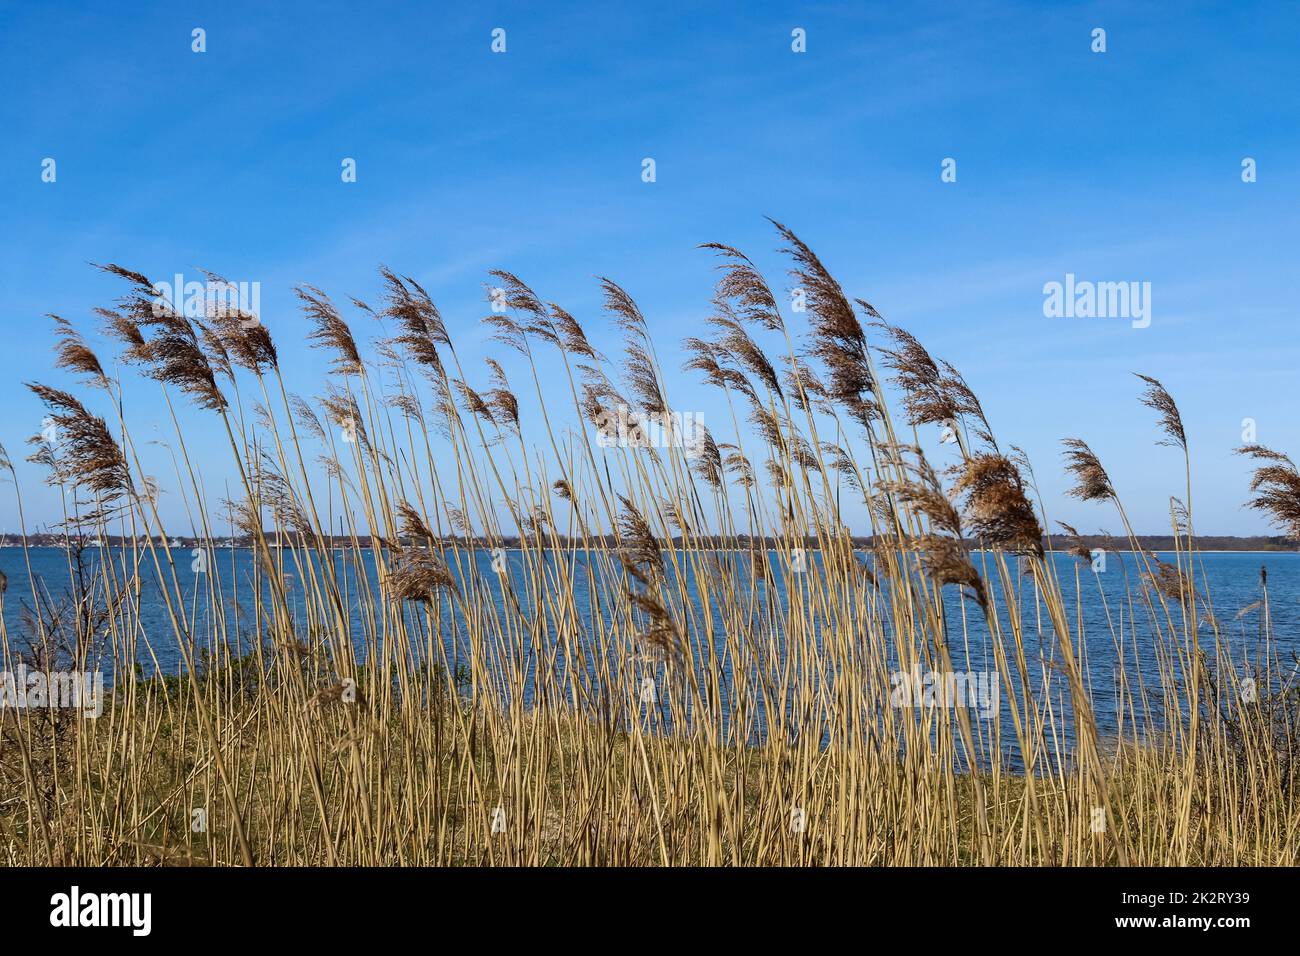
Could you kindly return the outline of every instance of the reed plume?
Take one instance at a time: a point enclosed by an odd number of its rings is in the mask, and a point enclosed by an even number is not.
[[[1251,508],[1262,513],[1291,539],[1300,541],[1300,473],[1289,456],[1258,444],[1249,444],[1236,449],[1236,453],[1263,463],[1254,470],[1249,490],[1255,495],[1247,504]]]
[[[387,579],[389,595],[396,602],[433,603],[435,592],[441,589],[455,589],[455,579],[448,568],[436,555],[422,548],[394,549],[394,562]]]
[[[896,500],[915,515],[926,520],[929,530],[913,538],[911,542],[921,554],[923,566],[933,581],[941,587],[950,584],[959,586],[982,607],[987,607],[987,595],[983,581],[971,562],[964,542],[961,516],[944,490],[937,475],[919,448],[911,445],[890,449],[907,471],[902,479],[879,482],[880,489],[893,495]]]
[[[738,317],[741,321],[756,324],[770,331],[782,331],[784,327],[775,297],[766,281],[750,259],[737,249],[718,243],[703,243],[700,248],[714,250],[724,261],[716,267],[723,273],[716,287],[715,304]]]
[[[982,453],[971,456],[951,471],[957,476],[953,486],[954,494],[965,497],[967,517],[975,534],[989,543],[1013,552],[1031,554],[1039,557],[1043,556],[1042,533],[1035,510],[1027,498],[1020,470],[1008,459],[998,454]]]
[[[100,387],[107,387],[108,380],[100,361],[85,343],[84,338],[67,320],[52,313],[49,317],[55,322],[55,333],[58,339],[56,350],[56,367],[87,376],[91,384]]]
[[[1083,544],[1082,537],[1076,528],[1062,521],[1056,522],[1067,535],[1066,553],[1086,564],[1091,564],[1093,557],[1092,551]]]
[[[879,348],[883,364],[895,371],[894,382],[904,393],[903,406],[910,424],[914,426],[949,423],[957,418],[958,407],[944,386],[944,377],[937,363],[912,334],[903,329],[883,322],[877,324],[895,344],[893,349]]]
[[[313,286],[304,285],[295,289],[295,293],[302,303],[304,314],[312,325],[312,329],[306,338],[317,347],[331,350],[335,353],[332,363],[334,370],[345,375],[361,375],[364,367],[351,329],[325,293]]]
[[[661,545],[643,514],[628,497],[618,494],[624,509],[619,517],[625,567],[638,579],[645,580],[644,572],[652,572],[658,576],[663,576],[664,560]]]
[[[788,228],[775,220],[770,220],[786,243],[784,250],[795,262],[790,276],[802,292],[809,319],[812,344],[810,354],[821,361],[829,373],[829,390],[831,398],[842,406],[851,417],[865,427],[880,414],[873,398],[878,390],[871,368],[865,332],[843,290],[813,251]]]
[[[132,287],[119,301],[120,314],[126,321],[111,321],[114,332],[122,335],[125,341],[133,341],[137,334],[146,338],[145,345],[129,345],[128,354],[145,365],[145,374],[152,379],[172,385],[193,398],[201,408],[224,412],[228,403],[216,383],[214,372],[201,346],[195,329],[188,319],[159,295],[152,284],[142,275],[113,264],[98,267],[128,281]],[[133,324],[135,333],[128,330]]]
[[[1084,501],[1114,500],[1116,496],[1108,475],[1099,460],[1090,448],[1082,439],[1069,438],[1062,441],[1066,449],[1064,453],[1067,471],[1075,477],[1076,485],[1066,492],[1071,496]]]
[[[436,385],[445,385],[446,373],[439,351],[439,345],[451,350],[451,341],[440,313],[425,290],[412,279],[400,277],[384,266],[379,272],[385,285],[385,306],[381,315],[394,321],[401,331],[391,339],[393,344],[399,346],[411,361]]]
[[[672,617],[662,604],[647,592],[628,589],[626,593],[633,606],[648,616],[649,625],[637,631],[636,642],[653,657],[675,663],[679,663],[683,655],[682,639],[679,631]]]
[[[1173,399],[1159,381],[1149,376],[1139,373],[1133,373],[1147,385],[1140,398],[1141,403],[1159,414],[1159,427],[1166,436],[1157,443],[1187,450],[1186,436],[1180,413]]]
[[[48,435],[38,435],[32,441],[38,448],[37,461],[57,466],[51,478],[52,483],[70,482],[75,486],[85,488],[108,501],[132,489],[129,469],[124,455],[103,419],[90,413],[81,402],[69,393],[38,383],[26,383],[28,387],[51,412],[49,419],[55,430],[54,449],[49,447]]]

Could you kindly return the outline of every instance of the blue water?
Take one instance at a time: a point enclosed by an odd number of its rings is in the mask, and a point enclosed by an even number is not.
[[[474,569],[451,567],[464,593],[474,594],[505,618],[518,606],[527,620],[540,622],[541,639],[490,651],[489,660],[500,684],[490,690],[504,699],[518,693],[531,702],[534,668],[549,667],[567,696],[572,682],[582,685],[587,700],[598,700],[615,689],[595,686],[593,658],[614,648],[597,648],[590,639],[590,618],[598,613],[608,624],[620,581],[596,575],[596,594],[591,594],[585,554],[545,556],[550,573],[570,577],[583,628],[564,637],[578,652],[577,674],[566,673],[551,607],[545,604],[539,614],[526,588],[520,552],[508,552],[505,578],[493,570],[491,553],[474,552]],[[1152,626],[1136,557],[1110,552],[1104,573],[1098,574],[1065,554],[1054,557],[1074,633],[1079,617],[1074,574],[1080,569],[1085,673],[1098,725],[1104,733],[1117,728],[1116,671],[1121,665],[1113,636],[1122,623],[1126,648],[1122,665],[1132,685],[1159,689]],[[1237,665],[1262,662],[1258,611],[1238,614],[1261,598],[1260,568],[1267,568],[1273,652],[1282,663],[1279,680],[1290,676],[1300,644],[1300,553],[1207,553],[1198,557],[1198,590],[1209,596],[1224,640]],[[1017,577],[1031,683],[1036,698],[1048,693],[1061,704],[1062,739],[1070,741],[1068,697],[1059,670],[1060,650],[1045,613],[1039,614],[1030,577]],[[151,561],[141,568],[143,611],[136,639],[136,662],[143,674],[180,672],[181,657]],[[216,551],[226,615],[225,643],[236,654],[248,653],[259,640],[251,613],[255,563],[249,550]],[[980,610],[951,587],[945,590],[946,615],[956,670],[996,671],[990,637]],[[366,551],[360,570],[350,556],[332,554],[351,614],[351,640],[363,665],[375,653],[404,653],[418,663],[428,654],[420,638],[403,648],[383,647],[383,635],[366,634],[359,603],[358,574],[375,583],[374,555]],[[689,634],[701,676],[716,668],[721,678],[720,719],[725,730],[729,716],[728,699],[739,679],[762,692],[757,672],[736,674],[717,621],[713,635]],[[11,647],[21,647],[27,629],[22,608],[33,601],[22,549],[0,549],[0,569],[8,577],[3,616]],[[211,606],[208,577],[195,570],[196,558],[187,548],[171,551],[188,617],[197,618],[196,634],[206,635]],[[67,558],[62,550],[31,549],[32,570],[41,591],[56,598],[67,588]],[[448,660],[467,666],[462,618],[447,603],[438,623]],[[780,627],[788,599],[778,584],[770,594],[760,578],[751,592],[746,585],[742,600],[755,599],[760,621],[767,610]],[[998,718],[1003,738],[1012,739],[1011,706],[1022,697],[1018,679],[1003,693]],[[311,642],[302,587],[290,589],[290,606],[302,637]],[[820,685],[837,678],[811,662],[795,662],[805,680]],[[984,574],[989,591],[1005,622],[1005,605],[996,574]],[[761,714],[748,716],[745,736],[758,740],[766,733]],[[417,605],[405,606],[411,634],[421,635],[423,612]],[[1213,631],[1202,625],[1198,637],[1214,662]],[[662,664],[636,662],[635,673],[662,674]],[[787,663],[779,645],[764,670]],[[698,593],[688,572],[685,589],[699,611]],[[301,571],[286,557],[284,565],[295,581]],[[733,554],[724,557],[746,568],[747,557]],[[112,679],[113,661],[99,662]],[[120,571],[121,553],[109,551]],[[1177,604],[1170,609],[1181,629]],[[972,555],[981,572],[983,555]],[[1139,721],[1146,704],[1138,701]],[[664,719],[691,720],[683,714]]]

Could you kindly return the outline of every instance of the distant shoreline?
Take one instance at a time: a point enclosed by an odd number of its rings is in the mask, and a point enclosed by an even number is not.
[[[1222,546],[1231,540],[1218,535],[1192,540],[1195,551],[1201,554],[1300,554],[1300,546],[1284,538],[1249,537],[1239,539],[1240,546]],[[793,547],[815,552],[822,550],[814,537],[792,542],[774,538],[721,540],[706,536],[697,541],[702,550],[743,553],[754,549],[772,551]],[[1129,539],[1082,535],[1077,539],[1054,536],[1043,543],[1045,549],[1061,553],[1080,548],[1122,553],[1131,549]],[[188,550],[211,547],[217,550],[254,548],[255,542],[247,537],[219,537],[205,539],[176,535],[165,543],[154,538],[154,547],[167,547],[171,550]],[[489,551],[499,547],[507,551],[522,550],[518,537],[504,537],[495,542],[482,538],[444,537],[433,539],[440,546]],[[559,550],[616,550],[621,546],[608,535],[589,540],[561,536],[556,543]],[[1156,553],[1173,553],[1187,550],[1182,540],[1176,545],[1170,536],[1139,536],[1136,543],[1145,551]],[[81,545],[87,552],[101,548],[144,547],[145,541],[110,536],[106,539],[82,538]],[[66,541],[60,536],[43,534],[29,536],[27,547],[63,549]],[[336,537],[325,539],[325,551],[348,551],[354,548],[353,539]],[[397,542],[381,540],[380,546],[425,547],[427,539],[417,541],[404,537]],[[854,550],[869,551],[875,546],[872,538],[856,536],[852,538]],[[298,541],[278,541],[273,533],[266,536],[272,549],[295,547]],[[376,543],[370,536],[359,536],[355,541],[361,550],[373,550]],[[22,542],[0,538],[0,549],[22,550]],[[679,537],[660,543],[665,548],[684,550],[684,544]],[[993,553],[975,541],[967,540],[969,553]],[[557,550],[550,540],[541,544],[543,550]]]

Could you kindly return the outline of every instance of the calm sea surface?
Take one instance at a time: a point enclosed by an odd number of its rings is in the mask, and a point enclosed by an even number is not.
[[[1117,726],[1115,683],[1118,663],[1114,634],[1122,621],[1130,649],[1123,666],[1131,681],[1154,686],[1158,681],[1149,641],[1152,631],[1134,556],[1109,553],[1105,573],[1097,574],[1064,554],[1054,557],[1069,607],[1072,629],[1082,616],[1087,675],[1099,724],[1104,731]],[[1294,679],[1295,654],[1300,648],[1300,553],[1231,552],[1201,554],[1206,582],[1213,612],[1237,663],[1259,658],[1259,611],[1248,609],[1262,598],[1260,570],[1266,567],[1275,652],[1283,662],[1278,679]],[[217,552],[228,620],[226,642],[244,653],[256,642],[249,613],[254,562],[250,551],[225,549]],[[154,656],[163,672],[178,673],[181,664],[166,609],[150,564],[145,567],[143,634],[137,637],[137,659],[145,674],[154,672]],[[956,668],[972,671],[995,671],[988,632],[979,610],[949,587],[945,597]],[[22,605],[30,604],[32,591],[21,548],[0,548],[0,569],[9,578],[4,600],[4,619],[11,644],[19,647],[26,632]],[[1038,615],[1029,578],[1020,582],[1031,670],[1051,683],[1053,668],[1041,666],[1060,657],[1045,614]],[[188,549],[174,549],[173,556],[189,615],[198,616],[197,633],[204,635],[209,596],[206,578],[194,570],[195,558]],[[360,567],[340,553],[333,557],[353,609],[354,640],[363,658],[367,649],[357,602],[358,573],[374,580],[373,556],[367,550]],[[59,548],[31,549],[32,571],[40,587],[57,596],[67,586],[67,558]],[[585,557],[579,552],[572,569],[564,567],[559,556],[547,555],[555,574],[572,575],[579,610],[590,618],[593,611],[607,618],[608,595],[600,593],[591,601]],[[493,571],[491,553],[476,552],[480,584],[500,609],[505,607],[501,578]],[[507,552],[511,580],[523,611],[532,617],[532,603],[525,589],[521,554]],[[719,649],[714,665],[724,670],[724,689],[745,676],[730,673],[731,663],[721,655],[722,635],[712,635],[712,646]],[[1019,687],[1002,688],[1001,724],[1004,736],[1011,733],[1009,702],[1020,697]],[[453,659],[464,636],[446,614],[443,639]],[[1213,632],[1202,626],[1200,638],[1213,660]],[[302,588],[294,588],[290,597],[298,616],[303,610]],[[1076,606],[1075,567],[1081,568],[1082,607]],[[999,607],[1003,605],[995,574],[986,579]],[[771,595],[777,607],[786,607],[786,597],[779,589]],[[238,582],[240,610],[233,614],[235,584]],[[685,583],[694,601],[700,601],[691,579]],[[1136,619],[1137,641],[1131,640],[1132,617]],[[761,581],[754,597],[767,598]],[[403,650],[419,657],[421,648]],[[981,554],[972,555],[981,571]],[[605,591],[597,575],[598,592]],[[1054,684],[1054,699],[1062,688]],[[829,679],[823,674],[808,679]]]

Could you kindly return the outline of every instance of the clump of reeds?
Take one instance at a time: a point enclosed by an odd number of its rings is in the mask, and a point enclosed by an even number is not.
[[[320,288],[298,288],[308,344],[328,351],[332,367],[314,399],[287,394],[278,375],[297,335],[234,309],[189,316],[160,300],[144,274],[105,265],[128,293],[96,315],[121,364],[160,384],[174,434],[173,483],[145,473],[139,407],[71,322],[55,317],[55,364],[90,394],[32,384],[54,427],[34,442],[33,456],[65,492],[66,586],[44,574],[0,575],[0,601],[24,605],[0,622],[0,652],[118,663],[109,717],[100,722],[18,714],[0,718],[0,858],[4,863],[321,865],[1296,864],[1300,720],[1275,653],[1267,584],[1233,624],[1256,626],[1247,649],[1213,618],[1192,532],[1191,481],[1170,508],[1180,550],[1171,562],[1141,550],[1108,472],[1082,439],[1064,442],[1071,497],[1116,508],[1144,586],[1097,591],[1106,624],[1085,620],[1080,567],[1070,594],[1041,532],[1048,523],[1028,458],[1012,444],[1005,455],[967,379],[863,298],[850,298],[823,260],[787,226],[774,224],[789,264],[789,316],[757,261],[729,244],[707,243],[720,275],[703,333],[684,342],[684,366],[718,392],[696,443],[651,445],[645,417],[671,411],[660,340],[628,288],[598,280],[618,358],[607,358],[601,333],[503,268],[489,273],[489,333],[508,348],[488,359],[486,384],[465,370],[442,312],[417,280],[381,267],[376,308],[346,299],[382,332],[370,343]],[[895,698],[900,674],[987,669],[1006,699],[1001,717]],[[1253,444],[1252,507],[1300,540],[1300,477],[1288,456]],[[229,476],[194,466],[176,394],[190,397],[229,438]],[[1140,376],[1163,442],[1187,451],[1188,433],[1174,400],[1156,378]],[[1109,724],[1098,718],[1089,655],[1114,652]],[[164,543],[188,517],[195,572]],[[1093,560],[1076,529],[1064,523],[1067,559]],[[944,436],[934,467],[922,447],[936,424]],[[19,477],[0,448],[24,527]],[[190,828],[191,808],[209,808],[209,830]],[[626,412],[628,435],[596,431]],[[1110,822],[1103,835],[1088,826],[1098,806]],[[219,528],[239,539],[218,549]]]

